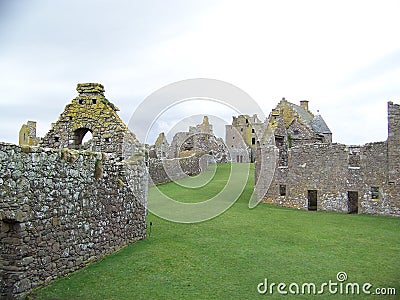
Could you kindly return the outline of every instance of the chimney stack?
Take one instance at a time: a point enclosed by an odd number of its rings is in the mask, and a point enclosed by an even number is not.
[[[307,100],[301,100],[300,102],[300,106],[307,111],[309,111],[309,109],[308,105],[309,101]]]

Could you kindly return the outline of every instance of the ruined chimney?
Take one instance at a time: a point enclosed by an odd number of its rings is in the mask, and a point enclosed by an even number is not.
[[[104,87],[102,84],[96,83],[78,83],[77,87],[77,91],[78,91],[80,95],[85,94],[99,94],[104,95]]]
[[[309,101],[307,100],[301,100],[300,102],[300,106],[307,111],[309,111],[309,109],[308,105]]]

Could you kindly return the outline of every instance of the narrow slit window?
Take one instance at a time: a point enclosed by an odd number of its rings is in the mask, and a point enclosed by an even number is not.
[[[282,184],[279,186],[280,197],[281,196],[286,196],[286,185]]]

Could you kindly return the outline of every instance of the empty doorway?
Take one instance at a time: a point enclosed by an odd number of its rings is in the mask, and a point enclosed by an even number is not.
[[[358,192],[356,191],[348,191],[348,213],[351,214],[357,214],[358,212]]]
[[[317,190],[308,190],[308,210],[311,211],[316,211],[317,209]]]

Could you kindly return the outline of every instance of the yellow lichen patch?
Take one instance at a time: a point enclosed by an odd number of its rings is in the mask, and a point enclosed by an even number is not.
[[[96,160],[95,165],[95,170],[94,175],[96,179],[100,179],[103,175],[102,161],[100,160]]]
[[[60,148],[87,149],[102,152],[112,152],[125,157],[129,157],[133,152],[137,151],[136,147],[137,141],[134,135],[123,122],[119,117],[116,112],[118,108],[104,97],[104,87],[96,83],[84,83],[78,85],[77,89],[79,93],[65,109],[58,120],[41,142],[44,147]],[[89,131],[91,134],[87,135]]]
[[[284,124],[284,125],[287,129],[289,126],[297,116],[297,114],[288,104],[288,102],[284,101],[279,104],[279,108],[280,114],[283,120]]]
[[[161,132],[158,137],[155,143],[155,145],[160,145],[164,142],[166,141],[165,135],[164,132]]]
[[[117,185],[119,189],[123,188],[125,184],[124,183],[118,176],[117,181]]]
[[[31,147],[28,145],[21,145],[21,151],[24,153],[31,153]]]

